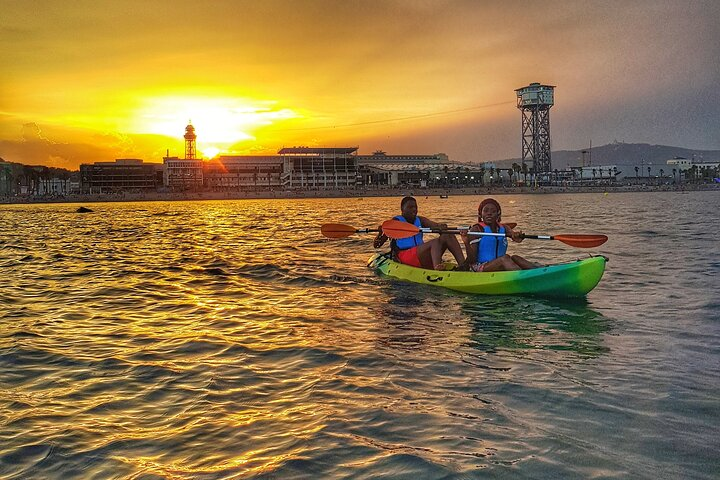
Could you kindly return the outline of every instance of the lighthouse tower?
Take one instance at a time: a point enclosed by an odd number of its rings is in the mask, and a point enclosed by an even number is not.
[[[186,127],[184,136],[185,142],[185,159],[196,159],[196,136],[194,127],[189,123]]]

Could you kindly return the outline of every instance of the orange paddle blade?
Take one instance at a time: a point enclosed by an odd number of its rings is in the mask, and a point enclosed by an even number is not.
[[[388,237],[394,239],[399,239],[412,237],[421,231],[415,226],[409,223],[396,220],[388,220],[382,223],[382,232]]]
[[[594,235],[572,234],[566,234],[562,235],[554,235],[553,238],[568,245],[581,248],[591,248],[599,246],[605,243],[609,238],[605,235]]]
[[[323,224],[321,227],[321,233],[325,236],[329,238],[344,238],[356,233],[356,229],[350,225],[330,223],[328,224]]]

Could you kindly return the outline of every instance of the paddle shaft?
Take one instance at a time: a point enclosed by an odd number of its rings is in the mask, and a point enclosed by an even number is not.
[[[466,230],[467,235],[483,236],[487,236],[504,237],[507,235],[504,233],[500,233],[482,232],[472,231],[461,229],[435,229],[424,227],[419,227],[417,232],[426,233],[434,233],[443,234],[447,233],[452,234],[459,234]],[[524,236],[524,238],[530,238],[530,236]]]
[[[383,233],[392,238],[398,239],[410,237],[419,233],[459,234],[466,232],[470,235],[479,236],[507,237],[507,233],[480,232],[467,230],[458,228],[452,229],[442,229],[436,228],[420,227],[397,220],[388,220],[382,224]],[[608,240],[608,236],[602,235],[569,234],[557,235],[536,235],[522,234],[522,238],[545,240],[556,240],[571,246],[582,248],[592,248],[603,244]],[[477,243],[476,239],[471,243]],[[510,228],[514,227],[509,224]]]

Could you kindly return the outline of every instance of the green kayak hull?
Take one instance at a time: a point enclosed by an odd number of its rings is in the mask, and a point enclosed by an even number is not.
[[[369,261],[368,266],[387,276],[416,283],[438,286],[466,293],[489,295],[532,295],[546,297],[582,297],[591,291],[599,282],[604,272],[607,258],[602,256],[596,256],[572,262],[547,266],[528,270],[493,272],[469,272],[444,270],[431,270],[413,267],[393,261],[385,254],[375,254]]]

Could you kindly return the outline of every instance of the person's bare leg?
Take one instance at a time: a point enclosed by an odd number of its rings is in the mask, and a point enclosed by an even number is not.
[[[521,270],[521,267],[514,262],[507,254],[503,256],[495,259],[485,263],[482,272],[510,271]]]
[[[449,250],[455,259],[458,265],[462,265],[465,260],[464,254],[462,248],[459,243],[455,234],[441,234],[439,238],[444,245],[445,249]]]
[[[430,241],[431,247],[431,256],[434,270],[439,268],[437,267],[443,264],[442,256],[447,248],[439,237]]]
[[[422,244],[417,247],[417,255],[423,268],[430,269],[434,269],[436,263],[434,263],[434,256],[432,251],[434,243],[437,243],[435,239]]]
[[[511,257],[512,261],[516,264],[521,268],[525,270],[527,269],[531,269],[540,267],[541,265],[529,261],[518,255],[512,255]]]

